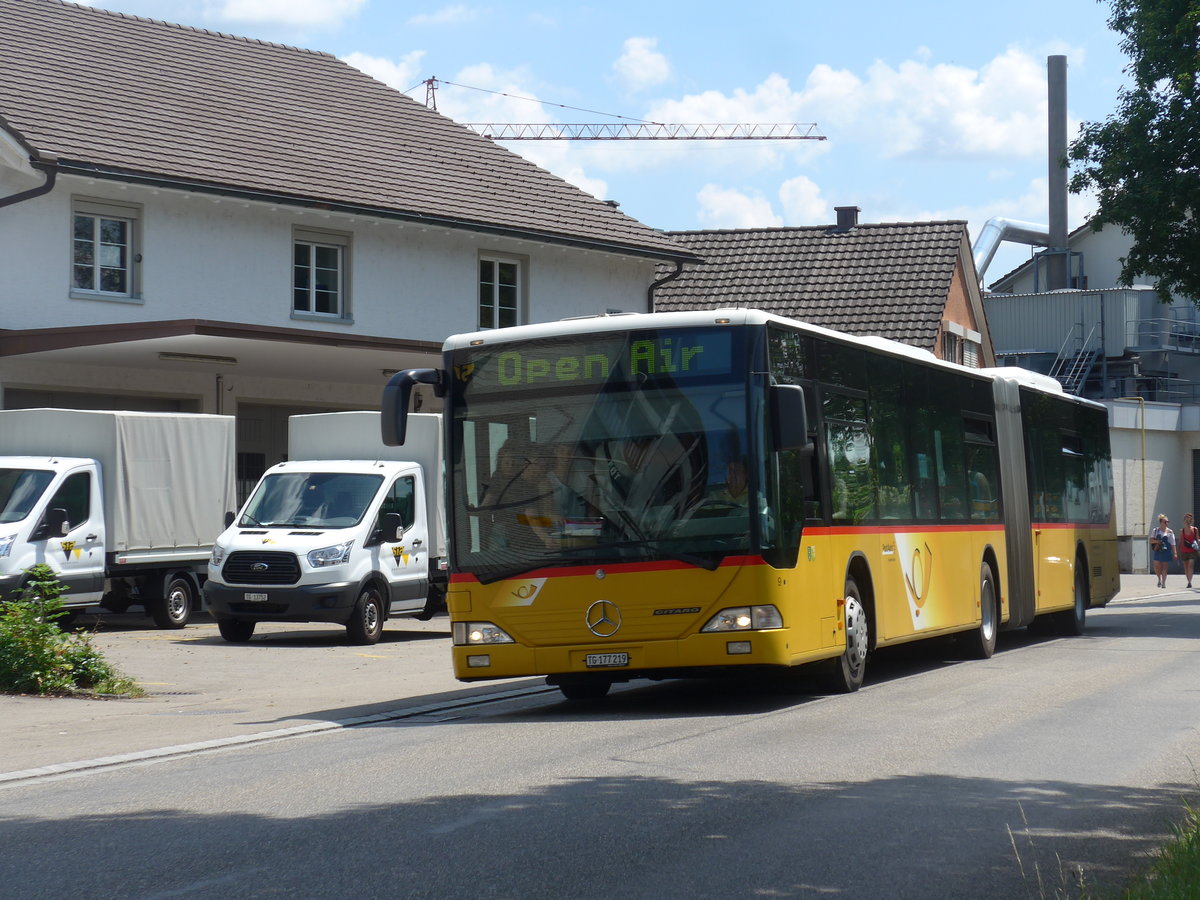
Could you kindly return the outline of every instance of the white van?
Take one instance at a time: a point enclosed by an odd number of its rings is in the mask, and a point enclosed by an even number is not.
[[[443,607],[447,572],[441,495],[441,416],[420,413],[410,417],[411,440],[402,448],[386,448],[380,437],[380,417],[378,412],[347,412],[292,417],[289,422],[289,455],[298,458],[269,468],[231,526],[218,539],[209,563],[204,597],[224,639],[234,642],[249,641],[258,622],[326,622],[344,625],[353,643],[368,644],[379,641],[385,619],[396,616],[430,617]],[[347,450],[361,455],[350,459]]]

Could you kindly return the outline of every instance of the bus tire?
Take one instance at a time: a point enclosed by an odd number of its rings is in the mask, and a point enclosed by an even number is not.
[[[1086,611],[1088,604],[1088,587],[1085,566],[1082,560],[1077,560],[1075,565],[1074,588],[1074,601],[1072,609],[1054,614],[1054,623],[1060,633],[1069,636],[1078,636],[1084,633],[1086,621]]]
[[[995,578],[990,564],[985,561],[981,564],[980,581],[980,609],[981,621],[978,627],[959,636],[960,646],[968,657],[978,659],[990,659],[995,650],[997,639],[999,616]]]
[[[570,681],[562,682],[558,686],[565,699],[569,701],[586,701],[603,699],[608,693],[611,687],[611,682],[605,681],[590,681]]]
[[[840,656],[821,664],[819,671],[819,680],[823,688],[829,693],[853,693],[863,685],[870,639],[870,625],[868,613],[862,601],[861,594],[853,577],[848,577],[845,583],[844,604],[846,648]]]

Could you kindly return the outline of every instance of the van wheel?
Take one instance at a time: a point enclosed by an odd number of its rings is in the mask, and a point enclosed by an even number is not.
[[[978,659],[988,659],[993,655],[996,646],[999,616],[995,581],[991,567],[988,563],[984,562],[981,567],[980,580],[980,607],[981,623],[974,631],[964,633],[959,636],[960,645],[965,655]]]
[[[195,590],[191,581],[184,576],[174,576],[169,581],[163,599],[151,602],[149,610],[157,626],[166,629],[181,629],[188,624],[195,601]]]
[[[346,626],[350,640],[353,644],[364,645],[375,644],[381,639],[383,624],[383,608],[380,593],[374,586],[367,586],[360,594],[349,621]]]
[[[218,619],[217,624],[222,638],[231,643],[245,643],[250,641],[256,626],[256,622],[250,621],[227,619]]]
[[[846,648],[842,655],[819,665],[820,683],[825,690],[832,693],[849,693],[857,691],[863,684],[869,645],[869,625],[867,612],[862,602],[860,592],[854,579],[850,576],[845,583],[845,601],[844,605]]]

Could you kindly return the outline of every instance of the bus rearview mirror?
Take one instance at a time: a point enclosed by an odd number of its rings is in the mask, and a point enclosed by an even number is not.
[[[807,411],[804,387],[797,385],[777,384],[770,386],[770,395],[773,449],[778,450],[805,450],[811,446],[808,434]]]

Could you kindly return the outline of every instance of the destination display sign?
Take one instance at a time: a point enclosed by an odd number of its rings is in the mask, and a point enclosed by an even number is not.
[[[668,379],[681,379],[728,374],[733,370],[733,328],[640,333],[615,336],[588,336],[530,341],[506,347],[481,347],[460,351],[456,356],[452,378],[474,393],[504,390],[533,390],[554,386],[600,385],[605,383]]]

